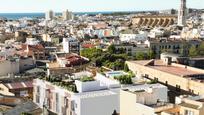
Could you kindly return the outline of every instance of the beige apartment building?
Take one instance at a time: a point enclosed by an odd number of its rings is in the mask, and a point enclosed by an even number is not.
[[[203,98],[204,99],[203,95],[201,96],[192,96],[194,97],[188,96],[184,96],[176,97],[176,104],[173,108],[166,110],[161,113],[161,115],[203,115],[204,113],[204,102]]]
[[[167,92],[168,90],[166,86],[159,84],[147,84],[143,85],[139,85],[126,88],[120,90],[120,115],[203,115],[204,113],[204,95],[196,96],[192,96],[182,95],[178,97],[177,98],[176,96],[175,103],[176,104],[168,103],[168,99]]]
[[[204,70],[179,64],[173,63],[171,63],[171,59],[167,58],[162,59],[164,60],[153,60],[133,61],[129,61],[125,62],[128,64],[130,70],[134,72],[138,78],[144,78],[153,79],[163,83],[167,85],[168,86],[169,85],[177,88],[179,92],[180,89],[196,94],[204,94]]]

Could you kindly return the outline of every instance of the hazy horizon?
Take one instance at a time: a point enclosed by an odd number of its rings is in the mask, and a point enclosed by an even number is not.
[[[141,1],[137,0],[108,0],[99,1],[93,0],[44,0],[0,0],[1,1],[0,8],[1,6],[0,13],[41,13],[45,12],[49,10],[52,10],[56,12],[61,12],[67,9],[74,12],[105,12],[110,11],[110,12],[131,11],[152,11],[159,10],[174,9],[178,9],[180,5],[180,0],[145,0]],[[203,9],[204,0],[187,0],[187,6],[188,8],[192,8]]]

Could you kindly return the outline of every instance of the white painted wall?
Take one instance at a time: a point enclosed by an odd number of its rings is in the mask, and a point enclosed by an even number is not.
[[[131,40],[139,41],[143,41],[147,39],[148,38],[147,34],[143,33],[144,34],[120,34],[120,36],[119,36],[121,41],[133,41]]]
[[[101,89],[100,84],[100,82],[98,81],[92,81],[86,82],[82,82],[78,80],[75,80],[75,85],[76,83],[77,90],[79,93],[84,92],[93,91],[100,90]]]
[[[39,40],[38,40],[35,38],[26,38],[26,44],[31,45],[35,45],[39,44]]]
[[[128,88],[126,88],[130,90],[131,91],[127,91],[121,90],[120,93],[120,114],[123,115],[156,115],[154,111],[155,111],[153,107],[147,106],[148,105],[156,104],[158,99],[160,100],[164,100],[162,101],[167,102],[167,87],[163,86],[161,86],[158,84],[154,84],[152,85],[143,85],[135,86]],[[141,90],[145,90],[144,92],[140,92],[140,89]],[[135,91],[139,91],[139,92],[135,92]],[[152,88],[154,89],[151,89]]]
[[[75,111],[77,115],[111,115],[115,109],[118,113],[119,111],[119,94],[112,94],[114,95],[101,96],[97,97],[85,98],[80,99],[76,101],[77,105],[76,111]]]
[[[139,103],[135,103],[135,107],[134,105],[135,109],[136,112],[137,110],[137,115],[156,115],[158,114],[155,114],[154,109],[154,108],[149,107]]]
[[[63,38],[63,51],[66,53],[71,53],[70,50],[69,46],[72,45],[79,45],[79,43],[77,39],[75,38]]]
[[[103,86],[108,86],[106,87],[110,88],[120,87],[120,82],[116,80],[108,78],[103,75],[99,73],[97,73],[96,76],[96,80],[100,81],[100,84]]]

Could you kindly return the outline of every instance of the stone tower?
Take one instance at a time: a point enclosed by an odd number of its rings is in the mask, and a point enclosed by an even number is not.
[[[181,4],[179,9],[178,12],[178,25],[181,26],[185,26],[186,22],[187,11],[186,4],[186,0],[181,0]]]

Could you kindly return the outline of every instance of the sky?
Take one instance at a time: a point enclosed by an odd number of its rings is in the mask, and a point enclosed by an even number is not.
[[[179,7],[180,1],[181,0],[0,0],[0,13],[15,13],[36,12],[45,12],[49,10],[52,10],[56,12],[61,12],[67,9],[74,12],[88,12],[107,11],[134,11],[153,10],[157,10],[168,9],[172,8],[176,9]],[[204,8],[204,0],[187,0],[187,7],[194,8]]]

